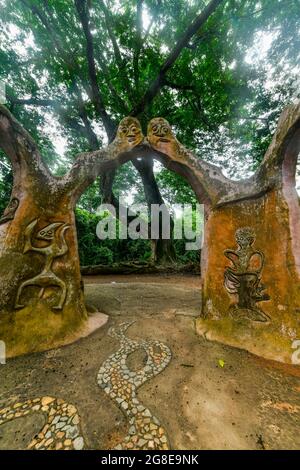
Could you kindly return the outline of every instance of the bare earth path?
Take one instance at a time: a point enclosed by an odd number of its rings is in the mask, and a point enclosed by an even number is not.
[[[55,440],[51,442],[53,433],[60,434],[62,442],[59,447],[83,446],[90,449],[139,448],[207,449],[300,449],[300,367],[284,365],[260,359],[244,351],[207,341],[195,335],[194,324],[200,305],[199,278],[195,276],[104,276],[86,279],[86,295],[90,310],[99,309],[110,317],[105,327],[71,345],[55,350],[8,360],[6,365],[0,365],[0,409],[40,397],[48,397],[55,400],[31,413],[22,415],[0,425],[0,449],[25,449],[44,427],[48,438],[42,435],[38,438],[46,448],[55,448]],[[133,322],[124,333],[118,333],[123,322]],[[55,406],[60,398],[59,409],[65,407],[58,419],[53,419],[58,412]],[[78,429],[68,423],[78,421]],[[55,421],[59,422],[60,429],[55,429]]]

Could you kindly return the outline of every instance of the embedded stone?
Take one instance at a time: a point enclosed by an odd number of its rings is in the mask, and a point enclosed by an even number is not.
[[[73,442],[73,446],[75,450],[82,450],[84,446],[84,441],[82,437],[77,437]]]
[[[80,421],[79,417],[77,414],[73,417],[72,422],[74,425],[78,425]]]
[[[46,397],[48,396],[44,397],[41,400],[41,402],[42,406],[46,406],[53,402],[54,400],[54,398],[50,397]]]

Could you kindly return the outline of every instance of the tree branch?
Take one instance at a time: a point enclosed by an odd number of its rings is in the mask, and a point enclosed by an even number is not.
[[[120,108],[121,108],[124,115],[128,115],[129,111],[129,109],[126,103],[121,97],[120,95],[115,88],[109,75],[109,72],[106,64],[105,59],[100,49],[99,45],[98,44],[97,51],[97,58],[107,85],[109,88],[113,97],[118,101]]]
[[[142,14],[143,0],[137,0],[136,11],[136,28],[135,47],[133,56],[133,60],[134,80],[136,89],[139,90],[139,59],[140,53],[142,46]]]
[[[94,56],[94,49],[93,40],[89,25],[89,12],[88,5],[86,0],[75,0],[75,4],[82,27],[86,40],[86,52],[88,65],[88,69],[91,87],[91,99],[94,105],[97,112],[101,118],[109,139],[111,141],[113,138],[116,130],[116,126],[106,111],[103,99],[100,92],[97,80],[97,75]]]
[[[192,23],[178,41],[161,68],[157,76],[151,84],[139,103],[134,107],[130,114],[133,116],[137,116],[142,113],[145,109],[152,101],[158,93],[162,86],[163,86],[164,78],[167,73],[174,64],[181,52],[188,44],[190,40],[205,23],[223,1],[224,0],[211,0],[211,1]]]
[[[47,179],[47,183],[51,180],[51,175],[47,167],[42,160],[36,144],[32,137],[28,133],[14,117],[6,107],[0,104],[0,147],[11,161],[14,177],[14,185],[19,184],[25,184],[25,179],[29,179],[34,183],[40,182],[42,185]]]
[[[125,72],[124,60],[123,59],[113,30],[112,19],[111,14],[104,1],[105,0],[99,0],[100,7],[104,14],[106,28],[107,28],[108,35],[111,41],[113,46],[114,54],[118,67],[124,81],[123,84],[129,98],[132,103],[134,103],[135,96],[131,88],[129,83],[128,78],[124,72]]]
[[[119,47],[116,40],[115,36],[113,32],[112,24],[112,20],[110,12],[105,3],[103,0],[99,0],[99,3],[102,10],[104,14],[107,31],[110,39],[112,43],[116,60],[117,64],[118,64],[119,68],[123,68],[123,62]]]
[[[165,77],[164,76],[162,83],[163,86],[166,86],[173,89],[185,91],[195,91],[195,87],[192,85],[177,84],[173,82],[172,82]]]
[[[91,126],[86,113],[85,108],[83,103],[79,104],[78,102],[78,108],[79,116],[83,122],[83,126],[74,118],[70,117],[70,111],[63,106],[62,102],[55,100],[33,97],[26,99],[19,99],[8,93],[7,94],[7,98],[12,104],[30,106],[51,107],[54,112],[57,113],[59,118],[70,128],[74,130],[84,136],[88,140],[91,150],[95,150],[99,148],[98,140]]]
[[[75,87],[76,83],[73,77],[74,72],[78,72],[78,67],[77,60],[72,51],[66,50],[57,33],[59,31],[54,22],[49,7],[45,9],[50,17],[50,21],[47,15],[40,9],[36,5],[32,4],[26,0],[21,0],[24,5],[36,16],[39,18],[40,22],[52,38],[54,46],[58,53],[60,58],[62,58],[66,65],[70,76],[70,81],[72,82],[72,86]],[[86,91],[91,98],[105,127],[105,128],[111,125],[110,118],[105,115],[105,108],[102,115],[100,112],[101,105],[95,99],[95,89],[93,88],[97,82],[92,82],[92,87],[87,87]],[[82,113],[82,106],[78,101],[79,107],[79,114]],[[69,121],[66,117],[64,121]],[[92,138],[91,132],[87,129],[90,134]],[[74,121],[71,126],[74,127]],[[80,5],[84,4],[79,1]],[[84,79],[83,83],[86,85]],[[86,128],[86,123],[84,123],[84,124]],[[80,100],[79,96],[78,100]]]

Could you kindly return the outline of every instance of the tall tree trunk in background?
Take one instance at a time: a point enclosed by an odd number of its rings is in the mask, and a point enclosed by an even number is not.
[[[161,205],[165,203],[160,193],[153,171],[153,159],[149,158],[142,158],[140,159],[135,159],[133,163],[135,167],[139,172],[143,183],[145,195],[149,210],[151,214],[151,204]],[[173,262],[176,260],[176,254],[172,238],[174,223],[170,213],[170,239],[164,239],[162,235],[162,218],[160,214],[160,223],[159,238],[155,240],[151,239],[152,249],[152,258],[155,263],[161,264]]]
[[[150,158],[145,159],[134,159],[132,163],[138,171],[142,179],[146,201],[150,212],[152,204],[163,205],[164,201],[161,195],[153,172],[153,160]],[[163,239],[161,231],[162,224],[160,219],[160,227],[159,238],[154,240],[151,239],[151,223],[149,223],[148,233],[151,241],[152,261],[157,264],[172,263],[176,261],[176,254],[172,238],[174,223],[170,213],[170,226],[171,228],[170,239]],[[100,188],[104,203],[113,205],[116,210],[116,215],[119,219],[120,204],[113,191],[113,183],[115,175],[115,171],[113,170],[101,176]],[[135,216],[129,214],[127,219],[128,224],[135,219]],[[128,209],[123,207],[122,212]]]

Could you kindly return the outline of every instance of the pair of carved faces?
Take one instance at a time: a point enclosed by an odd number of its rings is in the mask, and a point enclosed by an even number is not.
[[[147,139],[151,145],[155,148],[160,148],[161,145],[168,144],[175,140],[171,127],[166,119],[160,118],[154,118],[149,122],[148,129]],[[120,123],[118,129],[117,135],[117,139],[122,142],[128,147],[134,147],[140,144],[143,140],[143,135],[140,123],[136,118],[130,117],[125,117]]]

